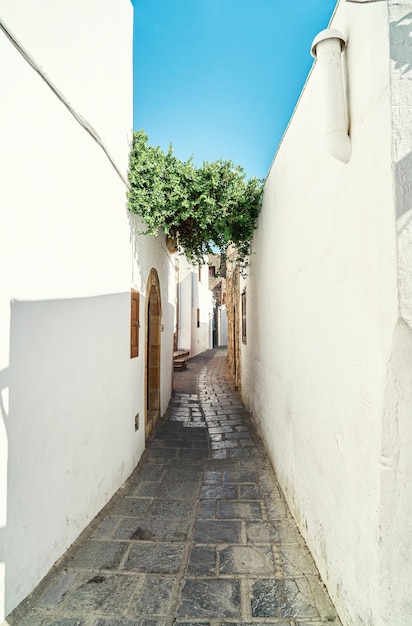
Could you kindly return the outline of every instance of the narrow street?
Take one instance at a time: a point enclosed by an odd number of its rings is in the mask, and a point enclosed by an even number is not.
[[[186,370],[175,372],[174,393],[167,412],[156,429],[138,466],[123,487],[36,590],[6,619],[9,626],[203,626],[270,624],[281,626],[320,626],[326,624],[341,625],[333,606],[320,580],[311,556],[286,506],[263,446],[253,429],[249,416],[227,371],[225,350],[209,350],[190,361]]]

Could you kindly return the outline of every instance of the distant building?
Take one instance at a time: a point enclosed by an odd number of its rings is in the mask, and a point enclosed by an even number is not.
[[[209,255],[209,288],[213,295],[214,308],[213,315],[213,347],[227,346],[227,322],[226,301],[227,297],[226,286],[226,257],[219,254]]]
[[[175,323],[175,350],[189,353],[188,356],[192,357],[212,347],[212,324],[213,308],[212,295],[208,287],[209,276],[207,263],[194,267],[183,255],[175,256],[177,289]]]

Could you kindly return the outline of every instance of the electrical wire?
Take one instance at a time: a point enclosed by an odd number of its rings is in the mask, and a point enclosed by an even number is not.
[[[97,132],[86,119],[81,116],[72,106],[58,88],[49,78],[41,67],[19,41],[0,17],[0,28],[9,40],[27,62],[33,69],[45,82],[61,102],[68,110],[76,120],[87,132],[100,147],[103,151],[118,175],[127,188],[130,189],[129,183],[122,173]]]

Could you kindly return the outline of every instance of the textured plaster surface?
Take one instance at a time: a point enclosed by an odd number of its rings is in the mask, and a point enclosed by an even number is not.
[[[350,3],[339,1],[331,26],[341,31],[348,40],[342,63],[352,154],[347,165],[337,161],[324,149],[320,75],[314,66],[268,176],[246,286],[248,297],[247,344],[242,346],[242,395],[257,423],[289,505],[342,618],[348,626],[408,623],[411,613],[406,589],[412,582],[404,546],[409,544],[410,497],[406,485],[410,483],[410,406],[411,370],[409,359],[411,313],[410,168],[411,132],[411,1]],[[399,310],[404,321],[397,326]]]

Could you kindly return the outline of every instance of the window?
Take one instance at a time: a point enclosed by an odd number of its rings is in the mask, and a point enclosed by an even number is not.
[[[242,325],[242,343],[245,344],[247,343],[246,336],[246,288],[241,295],[241,303]]]
[[[140,295],[138,291],[131,289],[131,321],[130,344],[130,358],[134,358],[138,356],[139,352],[139,329],[140,325],[139,320],[139,297]]]
[[[214,266],[209,266],[209,276],[210,278],[214,278],[216,274],[216,267]]]
[[[200,328],[200,310],[201,309],[197,308],[197,328]]]
[[[200,264],[198,266],[198,279],[200,283],[201,281],[201,272],[202,268]]]

